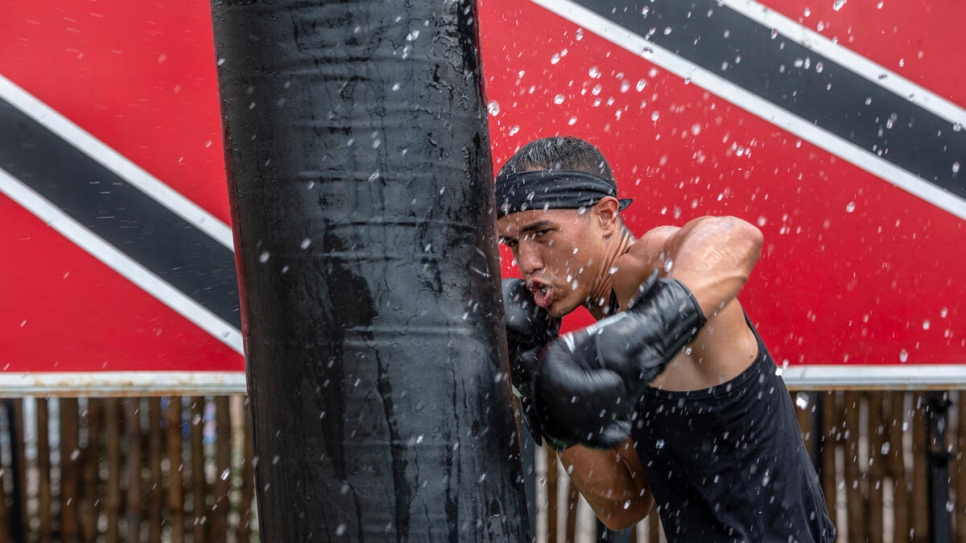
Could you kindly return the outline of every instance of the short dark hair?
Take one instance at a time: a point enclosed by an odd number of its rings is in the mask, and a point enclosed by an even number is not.
[[[532,141],[521,148],[502,166],[499,172],[500,176],[529,170],[548,169],[576,170],[599,175],[614,182],[613,174],[610,166],[600,150],[591,144],[578,138],[569,136],[555,136]]]

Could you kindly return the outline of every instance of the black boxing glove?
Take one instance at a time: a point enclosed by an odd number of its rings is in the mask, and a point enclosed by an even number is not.
[[[627,311],[612,317],[613,321],[600,329],[596,339],[597,354],[602,366],[621,375],[625,385],[635,401],[652,381],[661,373],[682,348],[694,338],[707,321],[700,307],[690,290],[678,280],[666,277],[658,279],[656,271],[642,287]]]
[[[580,444],[595,448],[613,447],[625,440],[630,432],[629,418],[623,416],[628,410],[624,408],[628,394],[622,377],[615,372],[602,368],[597,357],[595,341],[596,333],[585,329],[556,340],[547,348],[533,376],[533,401],[536,417],[547,443],[557,450]]]
[[[548,443],[559,448],[579,443],[593,447],[613,447],[629,435],[632,410],[644,390],[664,369],[669,361],[697,334],[706,320],[692,293],[679,281],[667,278],[658,279],[656,272],[643,286],[628,311],[604,319],[589,327],[555,341],[548,349],[534,375],[534,400],[537,417]]]
[[[514,393],[519,398],[524,422],[536,443],[542,445],[541,432],[533,410],[531,385],[532,373],[538,362],[540,355],[548,343],[558,337],[561,321],[550,316],[546,310],[536,305],[532,294],[522,279],[505,279],[502,283],[509,363],[509,372]]]

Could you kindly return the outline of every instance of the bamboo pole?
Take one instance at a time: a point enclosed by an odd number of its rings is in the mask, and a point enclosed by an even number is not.
[[[167,451],[169,463],[168,482],[168,500],[171,522],[171,543],[185,543],[185,523],[183,477],[183,458],[182,449],[183,445],[182,430],[183,410],[181,397],[171,396],[169,400],[167,416]]]
[[[885,400],[884,394],[880,392],[871,392],[867,396],[869,406],[868,451],[869,464],[868,469],[868,514],[867,539],[868,543],[882,543],[884,539],[884,494],[883,490],[886,458],[883,454],[883,447],[885,442],[886,422],[883,415],[884,411],[883,404]]]
[[[82,539],[86,542],[93,542],[97,535],[98,527],[99,507],[101,503],[100,482],[99,472],[100,462],[99,454],[102,449],[100,442],[102,429],[103,407],[102,400],[95,398],[87,398],[87,410],[82,416],[86,421],[87,443],[82,455],[82,496],[78,508],[81,524]]]
[[[835,392],[829,392],[824,396],[822,418],[823,422],[822,437],[824,441],[822,457],[822,486],[828,512],[834,524],[837,515],[837,503],[838,482],[836,460],[836,450],[841,439],[841,414],[840,399],[841,393]]]
[[[106,454],[108,469],[108,475],[106,489],[106,510],[107,516],[106,543],[118,543],[120,536],[121,498],[121,437],[118,398],[105,398],[104,403],[104,417]]]
[[[140,398],[125,398],[122,402],[125,424],[125,439],[127,443],[127,489],[126,506],[127,541],[131,543],[141,541],[142,496],[143,489],[142,478],[143,448],[140,415]]]
[[[848,527],[847,529],[848,541],[860,542],[865,541],[865,507],[863,475],[859,461],[860,413],[861,392],[851,391],[845,391],[844,403],[845,433],[846,452],[845,457],[845,477]]]
[[[242,475],[242,480],[239,499],[239,519],[237,533],[237,541],[241,543],[249,543],[251,539],[252,510],[254,497],[254,486],[253,451],[251,425],[251,420],[247,406],[243,411],[242,419],[244,427],[242,448],[243,454],[243,459],[241,467]],[[247,397],[242,401],[247,403]]]
[[[194,543],[206,542],[206,500],[208,492],[205,475],[204,430],[205,422],[205,400],[204,396],[190,397],[190,450],[192,509],[192,538]]]
[[[61,508],[61,540],[65,543],[76,543],[79,539],[79,517],[78,513],[79,499],[79,461],[80,457],[79,444],[79,431],[78,427],[79,413],[78,400],[74,398],[61,398],[59,402],[59,410],[61,434],[60,443],[60,470],[61,490],[60,494]]]
[[[548,447],[544,445],[547,459],[546,466],[547,526],[547,539],[548,543],[558,543],[558,530],[560,513],[558,501],[559,475],[558,463],[559,463],[556,453],[551,452]]]
[[[10,530],[11,523],[9,518],[10,512],[7,503],[7,495],[5,487],[5,479],[8,475],[7,470],[3,469],[2,456],[0,454],[0,543],[11,543],[12,537]],[[0,411],[3,411],[2,404],[0,404]]]
[[[229,514],[231,506],[229,494],[231,487],[231,460],[232,438],[232,426],[229,396],[219,396],[215,398],[216,414],[216,453],[215,457],[216,469],[216,476],[213,487],[213,506],[211,534],[210,542],[215,543],[227,543]]]
[[[923,393],[917,393],[914,397],[914,413],[912,417],[912,444],[913,462],[911,506],[911,518],[914,531],[912,541],[916,543],[925,543],[930,541],[929,534],[928,487],[927,482],[928,478],[926,402]]]
[[[47,398],[38,398],[36,402],[37,454],[38,486],[38,514],[39,520],[38,543],[51,543],[53,539],[53,506],[51,482],[51,452],[49,434],[49,407]]]
[[[162,467],[162,451],[161,412],[162,408],[160,398],[154,397],[148,399],[149,411],[149,453],[150,475],[150,501],[148,517],[149,521],[149,543],[161,543],[162,528],[161,523],[164,489]]]
[[[954,515],[955,539],[958,543],[966,543],[966,392],[960,390],[957,394],[957,418],[956,439],[957,449],[954,458],[954,466],[955,511]]]
[[[910,494],[910,483],[906,473],[904,437],[906,425],[906,414],[904,404],[906,393],[902,392],[890,392],[889,397],[889,415],[890,425],[889,430],[890,454],[888,460],[888,471],[893,481],[893,542],[909,541],[911,527],[909,498]]]

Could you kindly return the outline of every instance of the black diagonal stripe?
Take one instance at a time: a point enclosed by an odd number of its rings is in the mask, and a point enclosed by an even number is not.
[[[6,101],[0,99],[0,166],[91,231],[233,326],[240,328],[239,297],[232,251],[62,139]]]
[[[966,168],[966,130],[860,76],[835,62],[779,35],[773,35],[772,30],[714,1],[646,0],[576,0],[580,4],[624,28],[741,87],[798,117],[880,156],[885,160],[961,198],[966,198],[966,171],[957,173],[956,162]]]

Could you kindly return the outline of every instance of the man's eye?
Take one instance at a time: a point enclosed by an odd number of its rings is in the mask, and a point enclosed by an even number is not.
[[[500,242],[501,243],[511,249],[515,248],[517,245],[517,240],[505,239]]]
[[[550,230],[546,229],[548,230],[541,230],[534,232],[533,237],[536,238],[544,237],[550,233]]]

